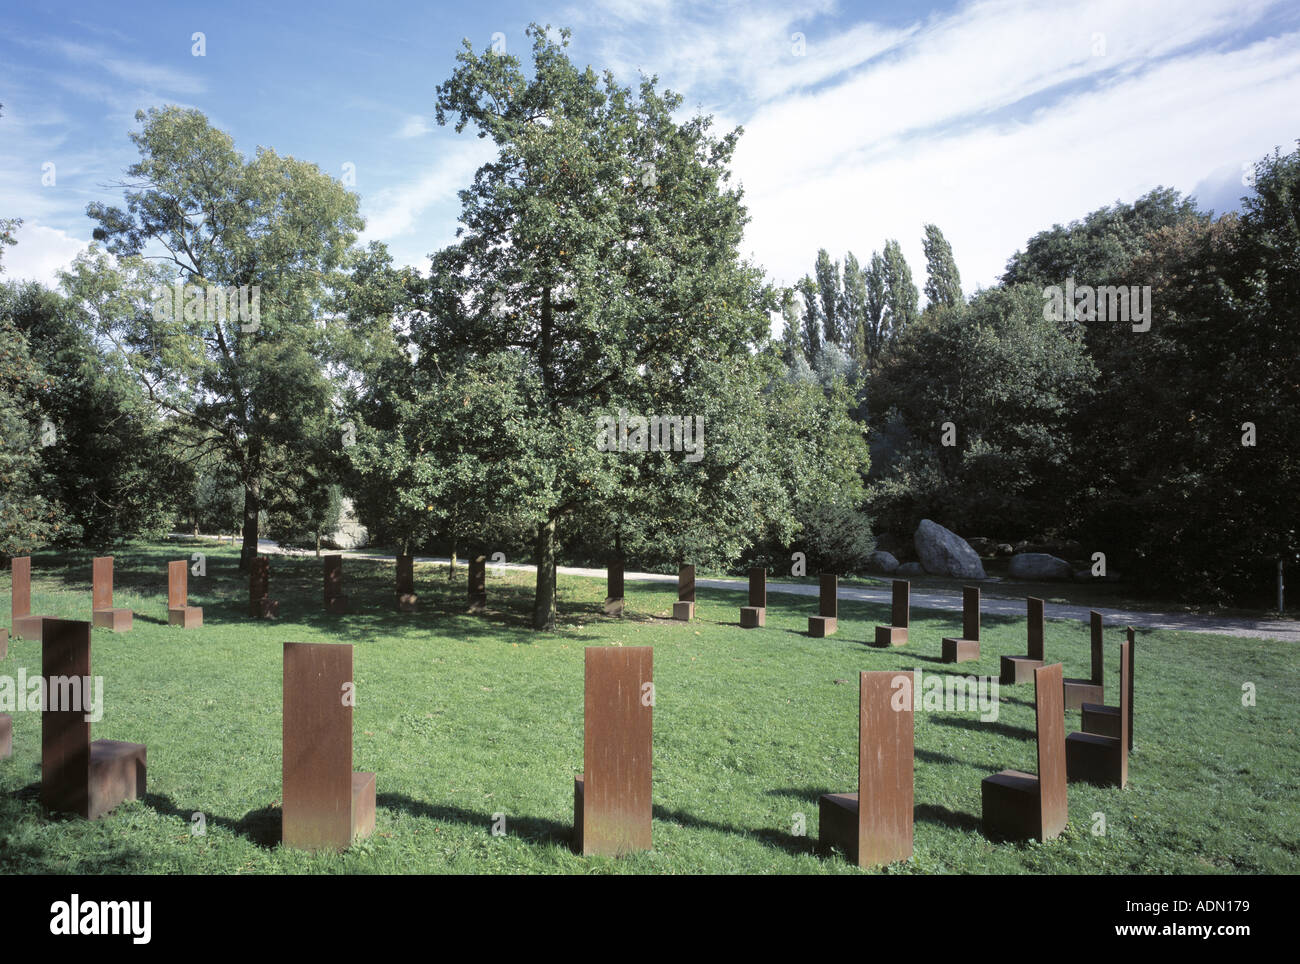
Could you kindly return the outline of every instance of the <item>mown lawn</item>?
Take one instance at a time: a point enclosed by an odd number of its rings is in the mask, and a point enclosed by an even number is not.
[[[617,621],[598,615],[604,581],[560,577],[561,631],[540,636],[527,628],[531,575],[489,570],[489,613],[465,615],[465,569],[448,585],[445,567],[417,567],[420,613],[392,611],[392,564],[345,561],[350,616],[322,613],[320,563],[314,558],[272,557],[272,595],[282,601],[279,621],[258,624],[245,616],[247,591],[233,547],[204,543],[209,574],[190,579],[191,603],[204,606],[204,629],[184,633],[166,626],[166,560],[185,557],[191,547],[134,544],[116,553],[116,604],[136,611],[131,634],[94,631],[93,672],[105,678],[107,709],[93,736],[147,743],[149,795],[94,823],[45,814],[39,804],[40,723],[36,714],[15,713],[14,756],[0,763],[0,873],[86,873],[860,873],[837,855],[817,851],[818,794],[856,789],[857,670],[907,669],[997,676],[999,655],[1025,652],[1024,620],[985,616],[982,660],[953,667],[938,662],[941,635],[959,635],[960,615],[914,610],[910,645],[884,652],[865,645],[888,607],[841,602],[839,634],[821,641],[805,635],[813,598],[771,595],[765,630],[744,631],[737,624],[744,593],[701,590],[695,623],[668,622],[674,587],[628,583],[629,616]],[[1300,678],[1292,646],[1279,642],[1168,632],[1138,632],[1135,745],[1127,791],[1070,784],[1070,829],[1048,845],[992,842],[980,832],[980,779],[1002,768],[1035,769],[1033,687],[1004,687],[998,721],[982,723],[976,711],[916,714],[915,857],[890,873],[1294,873],[1300,870],[1300,743],[1295,736]],[[281,647],[284,640],[355,643],[355,768],[378,773],[377,833],[342,855],[309,855],[279,847]],[[583,646],[654,645],[654,851],[621,859],[579,858],[570,849],[573,774],[582,768]],[[34,613],[89,619],[90,554],[34,557]],[[1064,659],[1066,676],[1088,675],[1087,626],[1048,621],[1047,656]],[[0,676],[40,672],[39,646],[12,639]],[[1107,627],[1107,690],[1116,693],[1121,627]],[[1254,683],[1257,706],[1242,706],[1243,683]],[[195,812],[206,814],[206,834],[190,833]],[[506,835],[491,834],[496,813],[505,814]],[[1094,835],[1095,814],[1105,814],[1106,833]],[[798,813],[805,816],[806,837],[795,832]]]

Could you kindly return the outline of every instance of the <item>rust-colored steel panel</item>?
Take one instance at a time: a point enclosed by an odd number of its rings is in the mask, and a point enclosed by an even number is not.
[[[1027,657],[1032,660],[1044,660],[1044,600],[1034,597],[1027,597],[1027,628],[1028,644]]]
[[[350,846],[353,828],[352,707],[345,699],[345,685],[353,682],[353,647],[349,644],[284,643],[283,654],[283,685],[282,838],[285,846],[314,851],[325,849],[344,850]]]
[[[979,587],[969,587],[963,587],[963,639],[977,642],[980,638],[981,616],[981,593]]]
[[[188,606],[188,590],[187,586],[188,574],[188,564],[183,560],[168,562],[168,609],[182,609]]]
[[[412,555],[397,555],[396,560],[396,594],[401,595],[414,595],[414,572]]]
[[[1132,627],[1126,627],[1127,642],[1129,649],[1127,660],[1128,666],[1128,683],[1127,687],[1128,699],[1127,728],[1127,744],[1129,752],[1133,750],[1134,692],[1135,660],[1136,646],[1135,633]]]
[[[607,600],[622,600],[625,594],[624,585],[624,565],[620,562],[608,564],[607,573]]]
[[[486,556],[480,555],[470,560],[468,575],[468,600],[471,611],[480,611],[486,608],[487,595],[486,590]]]
[[[694,564],[684,564],[679,567],[678,586],[678,602],[696,602],[695,587],[696,574]]]
[[[269,560],[264,557],[258,557],[253,560],[250,572],[250,615],[255,618],[270,618],[278,615],[278,601],[269,598]]]
[[[1062,664],[1057,663],[1035,669],[1035,695],[1039,792],[1040,796],[1040,839],[1044,841],[1055,838],[1065,827],[1068,819],[1067,774],[1065,755],[1064,697]]]
[[[652,647],[588,647],[585,651],[584,770],[580,788],[582,821],[576,836],[583,854],[618,855],[651,848],[653,685]]]
[[[14,621],[31,613],[30,606],[31,597],[30,578],[31,566],[30,557],[14,557],[11,561],[11,616]]]
[[[767,604],[766,575],[765,567],[750,567],[749,572],[748,607],[765,609]]]
[[[1097,686],[1102,686],[1104,681],[1103,624],[1103,619],[1101,613],[1094,611],[1090,611],[1090,632],[1091,660],[1090,681]]]
[[[820,573],[819,600],[819,616],[834,619],[838,619],[838,579],[836,574],[830,573]]]
[[[327,608],[333,600],[344,596],[342,581],[343,577],[342,568],[342,556],[335,554],[323,556],[324,596]]]
[[[49,686],[48,700],[41,714],[42,779],[41,802],[50,810],[88,816],[91,727],[83,707],[69,704],[68,693],[58,681],[75,679],[78,692],[91,673],[91,622],[47,618],[42,628],[42,673]]]
[[[0,759],[8,758],[12,753],[12,717],[7,714],[0,714]]]
[[[895,671],[871,672],[860,672],[859,740],[858,843],[858,865],[864,867],[909,859],[913,851],[914,734],[914,721],[911,702],[902,710],[893,709],[894,682],[901,674]]]
[[[1127,786],[1128,772],[1128,757],[1131,747],[1132,677],[1132,643],[1126,640],[1121,646],[1120,716],[1121,724],[1119,763],[1120,771],[1118,784],[1122,787]]]
[[[107,610],[113,608],[113,557],[95,557],[92,562],[92,610]]]
[[[910,627],[910,582],[903,580],[892,580],[892,591],[891,626],[895,627],[906,628]]]

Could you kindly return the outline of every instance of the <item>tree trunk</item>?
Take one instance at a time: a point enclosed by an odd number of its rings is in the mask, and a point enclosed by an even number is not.
[[[535,630],[554,631],[556,622],[556,586],[555,543],[556,523],[553,518],[539,526],[535,555],[537,573],[533,625]]]
[[[447,578],[449,582],[453,582],[455,577],[457,558],[457,542],[453,539],[450,545],[449,560],[449,566]]]
[[[252,482],[245,484],[245,494],[242,535],[243,541],[239,569],[245,572],[251,571],[252,565],[258,554],[258,534],[260,507],[260,483]]]

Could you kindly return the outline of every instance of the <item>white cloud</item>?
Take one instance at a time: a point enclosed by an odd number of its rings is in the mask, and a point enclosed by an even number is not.
[[[402,125],[396,133],[397,137],[401,139],[409,139],[430,134],[432,130],[426,117],[419,115],[410,115],[405,118]]]
[[[67,268],[75,257],[90,243],[74,237],[63,231],[38,224],[27,222],[14,233],[17,245],[5,247],[1,264],[3,270],[0,279],[13,280],[35,280],[49,287],[56,287],[58,270]]]
[[[410,233],[418,224],[422,227],[428,222],[454,225],[459,209],[458,191],[471,183],[475,170],[496,155],[495,147],[490,140],[475,137],[456,141],[444,139],[446,146],[438,160],[413,179],[364,197],[363,212],[368,224],[362,240],[376,239],[386,241]],[[432,208],[440,209],[441,218],[424,220],[421,215]]]

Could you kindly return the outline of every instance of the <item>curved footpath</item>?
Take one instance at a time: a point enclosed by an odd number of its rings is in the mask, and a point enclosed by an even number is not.
[[[1154,630],[1168,630],[1300,642],[1300,621],[1276,617],[1221,617],[1182,613],[1146,612],[1103,608],[1097,610],[1108,623]],[[963,608],[959,590],[916,590],[911,593],[911,608],[957,612]],[[1025,616],[1025,599],[996,598],[984,595],[981,602],[981,613],[1017,617]],[[888,605],[891,600],[890,589],[841,586],[838,593],[841,600],[863,601]],[[1064,604],[1045,603],[1045,616],[1052,619],[1088,622],[1090,607]],[[808,596],[818,596],[818,586],[813,584],[769,582],[768,593]],[[747,580],[728,578],[697,578],[696,586],[744,591],[748,585]],[[676,574],[625,572],[625,581],[676,583]],[[380,561],[395,561],[395,556],[358,550],[333,550],[331,554]],[[561,574],[605,579],[604,568],[557,567]],[[314,555],[314,551],[284,550],[271,540],[259,540],[260,551],[272,554]],[[534,571],[533,564],[489,563],[488,567]],[[448,564],[448,558],[416,556],[416,563]],[[173,533],[172,538],[194,539],[192,535]],[[1014,584],[998,583],[1000,589]]]

